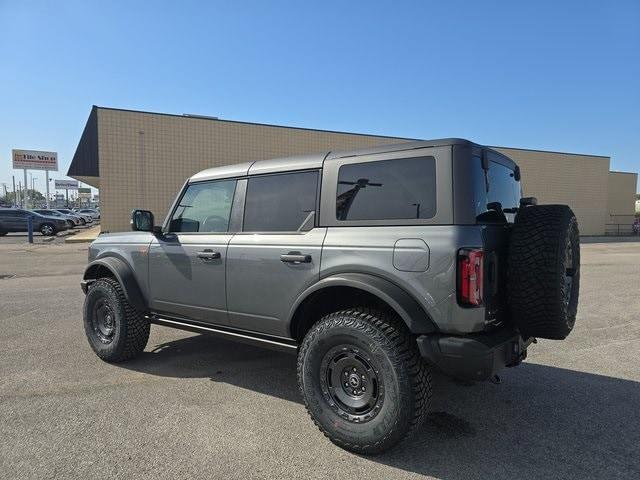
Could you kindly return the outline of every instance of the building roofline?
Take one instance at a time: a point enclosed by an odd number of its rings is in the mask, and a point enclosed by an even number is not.
[[[628,172],[624,171],[610,170],[609,174],[610,173],[625,174],[632,175],[636,175],[637,177],[638,173],[636,172]]]
[[[411,142],[425,141],[424,139],[398,136],[383,135],[370,133],[365,133],[302,127],[245,121],[222,119],[217,117],[211,116],[192,114],[178,114],[140,110],[93,105],[93,108],[107,110],[165,116],[190,119],[248,125],[290,129],[305,131],[328,133],[393,139],[398,140],[405,140]],[[495,145],[481,145],[490,148],[494,149],[498,148],[544,153],[594,157],[611,159],[611,156],[581,153],[557,151]]]
[[[263,123],[223,119],[211,116],[191,114],[177,114],[157,112],[99,106],[93,105],[94,108],[105,110],[120,111],[125,112],[176,117],[186,119],[190,119],[248,125],[290,129],[315,132],[329,133],[362,136],[384,138],[399,140],[415,141],[419,141],[422,139],[367,133],[362,133],[343,131],[311,128]]]
[[[560,154],[565,155],[584,156],[610,159],[610,156],[602,155],[598,155],[582,153],[568,152],[548,150],[526,148],[503,146],[488,145],[486,146],[493,149],[500,148],[515,150],[526,151],[543,153]]]

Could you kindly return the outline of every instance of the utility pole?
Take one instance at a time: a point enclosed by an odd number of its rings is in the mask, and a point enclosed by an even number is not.
[[[24,189],[22,192],[22,196],[23,208],[27,208],[27,198],[26,192],[28,184],[27,181],[27,169],[23,169],[24,175]]]
[[[49,170],[46,170],[46,208],[49,209],[50,207],[50,192],[49,183],[51,179],[49,177]]]
[[[14,196],[13,200],[13,204],[14,206],[18,204],[17,202],[17,198],[15,180],[15,175],[12,175],[13,189]]]

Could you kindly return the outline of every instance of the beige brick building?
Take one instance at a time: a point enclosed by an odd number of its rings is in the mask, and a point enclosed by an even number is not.
[[[67,175],[100,189],[102,231],[128,230],[130,213],[133,208],[145,208],[153,211],[159,220],[163,219],[173,199],[187,177],[205,168],[262,159],[332,150],[351,149],[407,141],[411,139],[326,131],[222,120],[206,117],[173,115],[93,107]],[[520,165],[523,178],[523,188],[525,196],[537,196],[541,203],[567,203],[576,211],[582,235],[595,235],[605,233],[605,223],[611,223],[611,215],[633,212],[637,175],[609,171],[609,157],[495,147]]]

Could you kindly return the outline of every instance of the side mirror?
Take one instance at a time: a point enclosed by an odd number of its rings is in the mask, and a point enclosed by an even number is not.
[[[152,212],[147,210],[139,210],[137,209],[132,211],[131,218],[131,229],[134,231],[153,231],[154,223],[154,217]]]

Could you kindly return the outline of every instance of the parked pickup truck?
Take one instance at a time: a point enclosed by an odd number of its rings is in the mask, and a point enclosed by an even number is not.
[[[151,211],[133,210],[131,220],[132,232],[101,235],[91,244],[82,286],[85,293],[84,326],[89,343],[99,357],[113,363],[133,358],[145,349],[151,324],[214,334],[231,339],[287,350],[297,354],[297,379],[307,410],[319,429],[335,444],[358,453],[375,454],[392,447],[418,427],[427,415],[432,390],[431,369],[468,381],[492,380],[500,369],[521,364],[535,338],[564,340],[575,325],[580,275],[578,224],[567,205],[537,205],[535,198],[521,198],[521,171],[511,159],[492,149],[459,138],[381,146],[372,149],[276,159],[208,169],[188,178],[161,226],[156,225]]]

